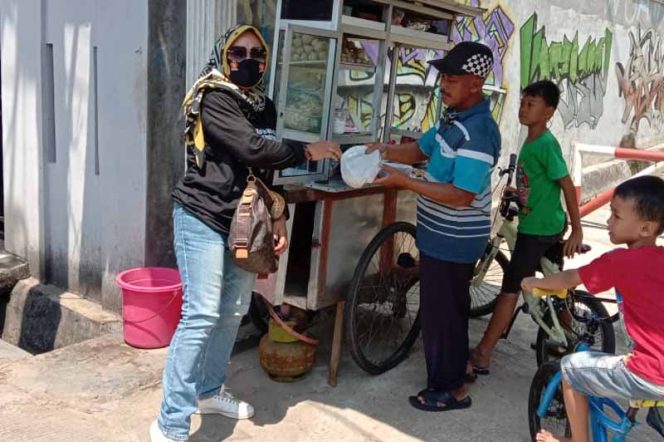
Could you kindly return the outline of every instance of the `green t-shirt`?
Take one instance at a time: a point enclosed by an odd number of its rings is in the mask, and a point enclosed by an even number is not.
[[[559,143],[549,130],[531,142],[524,143],[518,158],[517,177],[517,188],[522,208],[519,214],[518,232],[534,235],[555,235],[561,233],[564,227],[566,218],[561,201],[561,188],[557,181],[569,174]]]

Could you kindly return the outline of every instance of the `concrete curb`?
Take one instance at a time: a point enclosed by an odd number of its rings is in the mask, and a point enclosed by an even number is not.
[[[32,353],[41,353],[111,333],[121,333],[122,327],[121,318],[117,315],[103,310],[101,305],[53,286],[40,284],[37,279],[30,278],[19,281],[12,290],[6,311],[2,339]]]

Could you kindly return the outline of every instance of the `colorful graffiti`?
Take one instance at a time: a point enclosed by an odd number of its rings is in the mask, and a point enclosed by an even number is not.
[[[645,119],[652,128],[655,123],[664,123],[664,40],[652,29],[642,34],[639,28],[636,34],[629,31],[630,45],[629,58],[624,66],[621,62],[616,63],[616,71],[620,96],[624,97],[624,109],[622,117],[622,123],[630,122],[630,130],[634,133],[638,132],[640,121]]]
[[[599,39],[588,37],[580,48],[578,30],[571,39],[564,35],[561,41],[547,42],[545,25],[537,30],[537,16],[535,12],[524,24],[520,30],[521,88],[525,87],[533,81],[549,79],[557,83],[561,91],[561,99],[558,110],[565,127],[587,125],[594,130],[603,112],[603,101],[606,90],[613,35],[609,29],[605,29],[604,36]]]
[[[393,126],[398,128],[403,126],[412,119],[417,109],[416,98],[413,94],[407,93],[395,94],[395,109],[393,119]],[[349,110],[354,117],[354,121],[358,118],[363,129],[369,128],[373,114],[373,105],[369,97],[358,98],[349,94],[347,98],[347,105]]]
[[[397,53],[397,90],[394,99],[392,126],[396,128],[410,130],[425,130],[435,123],[435,112],[429,111],[431,107],[437,108],[437,97],[431,92],[438,81],[438,72],[427,63],[428,60],[442,57],[444,52],[435,50],[403,47]],[[374,112],[371,93],[359,95],[355,92],[343,97],[344,105],[349,109],[353,121],[360,131],[368,130]],[[375,73],[361,70],[349,70],[348,75],[348,85],[372,84]],[[367,53],[377,52],[377,48],[368,48],[363,45]],[[390,70],[391,59],[387,62],[386,71]],[[382,102],[386,102],[385,96]]]
[[[629,26],[647,23],[652,27],[659,30],[664,21],[664,8],[660,6],[646,2],[618,0],[606,0],[602,8],[607,16],[612,18],[612,23],[624,23]]]
[[[482,17],[461,17],[457,19],[451,33],[451,39],[456,44],[462,41],[480,41],[492,48],[494,59],[494,64],[492,72],[487,79],[486,84],[493,87],[494,92],[491,97],[492,111],[495,120],[499,122],[502,111],[507,88],[504,79],[504,68],[503,61],[509,46],[509,41],[515,29],[515,25],[501,6],[497,6],[487,11]],[[472,0],[467,3],[473,6],[480,6],[480,0]]]
[[[443,56],[444,52],[440,51],[416,48],[401,48],[397,58],[397,77],[401,77],[414,76],[421,85],[426,84],[430,73],[436,73],[426,61]],[[371,72],[359,70],[350,70],[350,80],[357,82],[364,81],[373,78],[375,74]],[[377,52],[377,48],[371,48],[367,47],[367,41],[363,45],[367,53]],[[387,70],[389,71],[391,60],[388,60]],[[377,54],[372,57],[376,58]]]
[[[397,77],[403,77],[413,75],[417,77],[424,86],[431,67],[426,61],[430,59],[434,59],[443,56],[443,53],[438,54],[438,51],[433,51],[416,48],[403,48],[399,51],[399,55],[397,58]]]
[[[402,48],[396,53],[397,71],[397,93],[395,97],[393,125],[398,128],[425,131],[434,125],[438,117],[436,112],[440,105],[438,95],[431,93],[433,88],[438,82],[438,72],[427,63],[428,60],[442,57],[445,52],[414,48]],[[514,23],[501,6],[496,6],[485,13],[483,17],[463,17],[456,20],[450,35],[451,39],[455,44],[461,41],[481,41],[491,47],[494,55],[494,68],[487,80],[494,118],[499,122],[504,104],[506,89],[503,61],[515,28]],[[346,98],[346,102],[355,121],[369,122],[373,111],[366,103],[371,99],[370,95],[359,97],[355,96]],[[358,70],[350,72],[349,79],[351,83],[360,83],[372,79],[374,74]],[[401,87],[419,89],[418,91],[400,92]],[[479,6],[481,0],[468,0],[468,4]],[[368,54],[376,48],[365,48]]]
[[[397,52],[397,92],[400,86],[422,88],[422,93],[400,92],[395,96],[393,126],[399,128],[425,131],[434,125],[438,117],[436,112],[440,105],[438,95],[431,93],[431,88],[438,84],[438,72],[429,65],[426,61],[444,56],[442,51],[412,48],[403,48]],[[451,39],[455,44],[461,41],[481,41],[491,47],[494,55],[494,68],[487,81],[494,117],[498,122],[501,116],[507,87],[504,81],[504,70],[503,61],[515,28],[514,24],[502,7],[497,6],[487,12],[483,17],[469,18],[459,18],[451,31]],[[366,103],[370,96],[348,98],[347,103],[355,121],[369,122],[373,111]],[[373,73],[358,71],[350,71],[350,82],[362,82],[372,79]],[[469,4],[479,6],[479,0],[470,0]]]

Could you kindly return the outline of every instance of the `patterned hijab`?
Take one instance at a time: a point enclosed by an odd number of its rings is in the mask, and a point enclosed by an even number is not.
[[[201,168],[204,162],[204,150],[205,144],[200,113],[200,106],[205,93],[210,90],[219,89],[225,89],[231,91],[246,103],[251,111],[258,113],[264,111],[266,100],[265,90],[262,78],[255,86],[248,88],[241,88],[230,81],[230,67],[228,61],[228,50],[239,36],[248,31],[253,32],[258,38],[264,47],[269,48],[260,32],[255,27],[248,25],[237,25],[229,30],[216,41],[209,60],[202,70],[197,80],[186,95],[183,104],[183,111],[185,119],[185,145],[193,147],[197,165]],[[269,58],[266,58],[265,65],[267,70]]]

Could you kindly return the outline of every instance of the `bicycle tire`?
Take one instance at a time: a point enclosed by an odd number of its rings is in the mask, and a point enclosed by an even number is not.
[[[472,282],[469,290],[469,294],[471,299],[470,318],[478,318],[487,315],[493,312],[497,303],[498,296],[501,292],[502,280],[509,263],[508,259],[502,251],[498,251],[494,259],[499,266],[500,270],[500,274],[496,273],[495,277],[495,283],[488,287],[482,288],[475,285],[476,281]],[[482,268],[485,264],[484,259],[486,255],[476,264],[475,269]]]
[[[551,379],[560,369],[560,361],[551,361],[540,366],[536,372],[531,382],[528,401],[528,416],[529,428],[532,440],[534,441],[538,432],[543,428],[556,433],[560,434],[560,431],[553,430],[552,426],[547,419],[547,424],[543,426],[541,421],[548,417],[554,418],[554,422],[564,425],[564,433],[565,437],[571,437],[571,431],[565,410],[564,401],[562,393],[562,383],[560,386],[553,399],[548,410],[546,418],[540,418],[537,414],[537,410],[541,402],[543,394]]]
[[[548,348],[545,344],[548,334],[541,328],[539,328],[535,348],[538,367],[544,363],[555,359],[559,359],[565,355],[574,352],[578,340],[572,341],[568,340],[568,347],[562,351],[559,349]],[[596,350],[611,354],[615,353],[615,331],[611,322],[607,321],[601,321],[598,331],[601,332],[601,342],[599,346]],[[574,302],[584,304],[589,310],[591,314],[598,318],[604,318],[609,317],[607,310],[601,302],[596,300],[583,298],[584,299],[575,299]],[[546,321],[549,326],[552,323],[549,315],[547,315]],[[584,290],[578,292],[587,294]],[[579,334],[572,331],[570,333],[574,333],[578,336]]]
[[[384,271],[380,270],[373,274],[368,274],[369,269],[376,255],[387,241],[401,233],[413,238],[413,248],[417,229],[414,225],[404,222],[398,222],[385,227],[373,238],[360,257],[350,284],[345,307],[345,330],[351,354],[357,365],[369,374],[377,375],[389,370],[397,365],[406,358],[420,331],[419,296],[419,273],[418,268],[419,260],[412,256],[408,270],[409,278],[403,286],[396,289],[391,286],[384,290],[372,285],[369,290],[364,283],[372,278],[382,283]],[[375,316],[382,316],[380,322],[392,315],[397,316],[396,305],[402,302],[400,291],[406,298],[416,287],[417,311],[410,324],[410,328],[396,345],[393,351],[388,348],[389,354],[383,357],[374,357],[370,355],[370,351],[380,347],[371,340],[366,343],[361,329],[368,326],[367,317],[372,313],[361,306],[371,303],[367,300],[391,302],[392,314],[388,309],[388,314],[378,313],[372,318],[372,324],[376,321]],[[384,331],[379,339],[388,338],[389,333]],[[397,273],[393,277],[385,278],[396,281]],[[391,295],[396,299],[389,300]],[[408,309],[407,298],[405,308]]]

